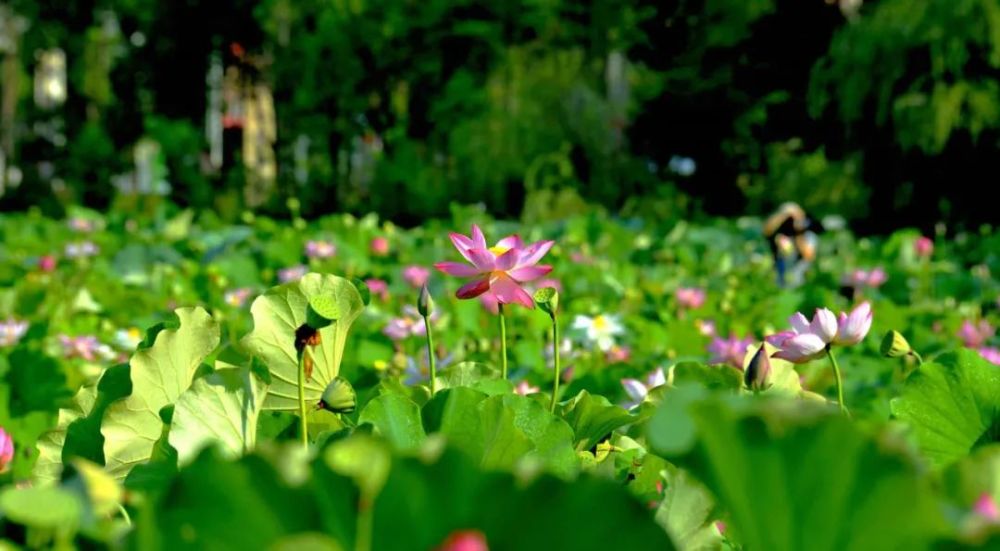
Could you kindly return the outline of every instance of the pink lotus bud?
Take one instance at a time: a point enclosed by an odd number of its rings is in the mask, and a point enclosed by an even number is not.
[[[14,456],[14,446],[13,441],[8,433],[2,428],[0,428],[0,473],[6,472]]]
[[[371,253],[377,256],[387,256],[389,253],[389,242],[387,238],[379,236],[372,239],[370,245]]]
[[[436,548],[436,551],[489,551],[486,539],[484,534],[476,530],[460,530],[452,533],[440,546]]]
[[[57,265],[56,258],[52,255],[44,255],[39,259],[38,264],[38,268],[43,272],[51,272],[55,270]]]
[[[917,256],[923,258],[928,258],[933,255],[934,245],[933,241],[929,238],[921,235],[914,243],[914,249]]]

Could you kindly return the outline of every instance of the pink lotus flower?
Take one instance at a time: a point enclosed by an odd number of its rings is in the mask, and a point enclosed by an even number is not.
[[[373,278],[365,279],[365,283],[372,295],[377,297],[383,301],[387,301],[389,298],[389,291],[387,282],[381,279]]]
[[[521,380],[516,386],[514,390],[515,393],[522,396],[526,396],[530,394],[538,393],[540,390],[538,386],[533,386],[525,380]]]
[[[992,522],[1000,522],[1000,508],[996,502],[989,493],[983,493],[973,506],[973,512],[985,519]]]
[[[109,346],[99,342],[95,336],[89,335],[70,337],[66,335],[59,335],[59,341],[63,348],[63,352],[66,358],[80,358],[87,361],[104,360],[109,360],[116,356],[114,352]]]
[[[9,468],[10,464],[13,460],[14,454],[14,444],[12,439],[8,433],[0,426],[0,473],[6,472]]]
[[[531,297],[522,287],[523,283],[541,278],[551,272],[552,267],[536,265],[553,245],[553,241],[542,241],[526,246],[517,235],[502,238],[494,247],[488,247],[484,236],[478,226],[473,225],[471,237],[455,233],[450,234],[451,241],[469,264],[453,262],[440,262],[434,265],[439,271],[453,276],[473,279],[458,290],[456,296],[461,299],[469,299],[479,297],[487,293],[493,294],[499,304],[520,304],[527,308],[535,308]]]
[[[414,306],[408,305],[403,307],[403,311],[401,316],[391,319],[383,330],[384,334],[393,340],[402,340],[412,336],[422,337],[426,335],[426,327],[422,318]],[[433,323],[438,318],[437,313],[432,313],[428,319]]]
[[[695,325],[698,331],[702,336],[709,337],[715,337],[717,333],[716,324],[711,320],[699,320],[701,319],[695,321]]]
[[[838,317],[837,324],[838,328],[833,343],[840,345],[853,345],[861,342],[870,330],[873,318],[873,313],[869,302],[863,302],[852,310],[849,314],[841,312]]]
[[[305,253],[308,258],[315,259],[325,259],[335,256],[337,250],[335,245],[330,242],[319,240],[309,240],[305,246]]]
[[[708,346],[708,351],[713,355],[708,363],[715,364],[726,364],[738,369],[742,370],[744,358],[748,347],[753,343],[753,339],[749,337],[741,338],[736,337],[735,333],[730,333],[729,338],[723,338],[716,336]]]
[[[430,274],[430,270],[426,267],[415,265],[411,265],[404,268],[402,274],[404,280],[413,288],[418,289],[424,286],[428,281]]]
[[[975,324],[968,320],[964,321],[957,334],[966,347],[973,348],[981,347],[985,342],[994,336],[996,329],[987,320],[981,319]]]
[[[250,288],[245,287],[231,290],[226,292],[223,297],[224,301],[231,306],[238,308],[244,306],[254,291]]]
[[[700,288],[690,288],[680,287],[675,292],[675,296],[681,307],[691,309],[699,308],[705,302],[706,294],[705,290]]]
[[[799,312],[789,318],[792,330],[770,336],[765,340],[782,349],[772,356],[796,363],[805,363],[822,356],[830,344],[849,345],[857,344],[866,336],[870,329],[872,321],[872,311],[868,302],[863,302],[848,314],[841,312],[838,318],[828,309],[817,309],[811,322]]]
[[[914,243],[914,250],[917,256],[921,258],[928,258],[933,255],[934,247],[934,242],[929,238],[921,235]]]
[[[844,282],[845,285],[857,288],[867,287],[870,288],[878,288],[887,281],[887,275],[884,269],[879,267],[869,271],[859,269],[855,270],[849,275],[845,277]]]
[[[634,408],[644,402],[650,391],[655,388],[666,384],[666,379],[665,374],[662,368],[658,368],[648,374],[644,382],[631,378],[622,379],[621,383],[629,399],[623,406],[626,410]]]
[[[489,551],[485,535],[478,531],[474,530],[463,530],[454,532],[439,546],[434,551]]]
[[[38,265],[39,270],[47,273],[52,272],[56,269],[57,263],[55,256],[51,255],[45,255],[39,258]]]
[[[304,265],[298,265],[289,267],[278,270],[277,274],[280,283],[287,283],[300,280],[308,271],[308,268]]]
[[[26,333],[29,326],[28,322],[24,321],[20,321],[9,317],[6,321],[0,323],[0,347],[8,347],[17,344]]]
[[[387,238],[380,236],[372,239],[370,243],[370,250],[372,254],[383,257],[389,255],[389,242]]]
[[[995,365],[1000,366],[1000,349],[993,347],[981,347],[978,351],[981,356],[987,361]]]

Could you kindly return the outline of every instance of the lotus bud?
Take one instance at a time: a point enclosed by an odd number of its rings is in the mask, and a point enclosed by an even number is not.
[[[548,313],[550,317],[555,318],[558,309],[559,295],[557,290],[553,287],[543,287],[535,292],[533,297],[534,301],[542,311]]]
[[[744,383],[746,387],[752,390],[757,391],[765,390],[768,386],[768,381],[771,371],[770,359],[766,350],[766,346],[763,342],[759,349],[754,355],[745,370],[744,377]]]
[[[910,345],[903,335],[897,331],[893,330],[886,333],[881,345],[881,353],[885,356],[895,358],[906,356],[912,353],[912,349]]]
[[[431,315],[434,309],[434,302],[426,284],[426,282],[421,288],[418,299],[417,305],[417,309],[420,315],[425,318]]]

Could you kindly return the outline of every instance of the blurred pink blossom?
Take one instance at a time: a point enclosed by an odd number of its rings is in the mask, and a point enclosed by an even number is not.
[[[675,297],[682,308],[695,309],[701,307],[705,301],[706,297],[705,289],[693,287],[680,287],[675,292]]]
[[[413,288],[418,289],[426,284],[430,275],[430,269],[419,265],[411,265],[404,268],[402,272],[403,279]]]
[[[754,339],[750,337],[739,338],[733,333],[727,338],[723,338],[716,336],[708,346],[708,350],[711,355],[710,363],[715,364],[726,364],[738,369],[742,369],[744,360],[748,347],[753,344]]]
[[[389,255],[389,242],[387,238],[379,236],[372,239],[370,243],[370,250],[373,255],[383,257]]]
[[[330,242],[319,240],[309,240],[305,246],[305,253],[308,258],[323,259],[335,256],[337,250],[335,245]]]
[[[957,335],[963,342],[964,346],[971,348],[978,348],[995,335],[995,328],[986,319],[980,319],[976,324],[968,320],[963,321]]]
[[[934,242],[929,238],[921,235],[914,243],[914,250],[917,256],[921,258],[928,258],[933,255],[934,247]]]
[[[527,380],[521,380],[516,386],[514,390],[515,393],[524,396],[531,394],[537,393],[540,391],[539,387],[531,385]]]
[[[383,301],[387,301],[389,298],[389,290],[387,282],[381,279],[373,278],[365,279],[365,282],[371,294]]]
[[[981,356],[986,360],[992,364],[1000,366],[1000,349],[993,347],[981,347],[978,351]]]
[[[306,265],[297,265],[281,269],[278,272],[278,279],[280,283],[287,283],[299,280],[309,271]]]

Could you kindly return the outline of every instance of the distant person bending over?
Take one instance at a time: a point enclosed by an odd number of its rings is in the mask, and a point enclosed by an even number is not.
[[[768,241],[772,253],[779,286],[800,286],[804,280],[805,273],[815,259],[817,246],[817,232],[823,231],[819,223],[809,218],[799,205],[790,202],[784,204],[764,222],[763,232]]]

